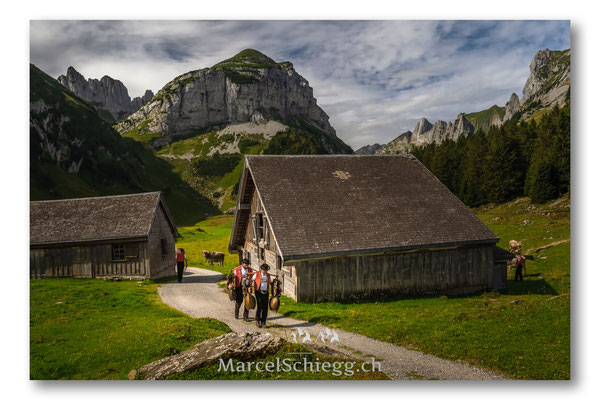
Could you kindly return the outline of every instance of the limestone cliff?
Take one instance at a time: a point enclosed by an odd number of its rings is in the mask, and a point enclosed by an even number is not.
[[[210,129],[214,129],[233,124],[252,122],[262,124],[274,120],[290,125],[299,122],[307,124],[334,138],[337,134],[329,122],[329,117],[318,105],[308,81],[296,72],[291,62],[282,62],[278,63],[256,50],[248,49],[227,60],[208,68],[192,71],[179,76],[164,86],[150,102],[115,127],[122,134],[129,134],[133,132],[152,136],[154,144],[163,145],[172,142],[174,137],[194,135]]]
[[[105,111],[109,113],[114,120],[118,121],[130,115],[151,100],[154,95],[152,91],[146,90],[144,96],[131,99],[125,86],[121,81],[105,76],[100,79],[87,79],[74,68],[71,65],[67,70],[66,75],[59,76],[57,80],[64,86],[81,98],[91,103],[100,112]]]
[[[445,140],[457,140],[460,136],[473,134],[475,129],[463,113],[459,114],[454,122],[446,122],[439,120],[432,124],[425,118],[421,118],[412,132],[408,131],[403,133],[383,147],[376,151],[377,154],[385,154],[404,153],[410,151],[411,146],[422,146],[431,143],[440,143]]]

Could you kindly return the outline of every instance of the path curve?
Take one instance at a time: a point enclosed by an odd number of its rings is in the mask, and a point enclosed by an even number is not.
[[[355,359],[371,360],[372,356],[381,362],[382,372],[392,379],[402,380],[411,379],[476,380],[506,379],[494,373],[462,363],[442,359],[428,354],[387,343],[358,334],[335,329],[339,336],[339,342],[326,345],[329,349]],[[260,330],[254,322],[250,323],[234,317],[233,304],[223,290],[217,283],[224,279],[223,275],[214,271],[190,267],[185,271],[183,283],[179,283],[175,281],[163,284],[157,290],[163,302],[195,318],[213,318],[226,323],[233,332],[251,332]],[[294,319],[269,311],[267,332],[281,337],[293,343],[292,333],[298,329],[308,331],[314,342],[317,342],[317,334],[325,330],[325,326],[309,322]],[[250,318],[254,321],[254,311],[250,311]]]

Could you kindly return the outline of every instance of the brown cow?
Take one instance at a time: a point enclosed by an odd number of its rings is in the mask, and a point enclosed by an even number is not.
[[[223,266],[224,260],[224,253],[220,252],[216,252],[204,250],[202,250],[202,252],[205,258],[206,262],[211,264],[210,265],[212,266],[214,262],[218,263],[222,266]]]

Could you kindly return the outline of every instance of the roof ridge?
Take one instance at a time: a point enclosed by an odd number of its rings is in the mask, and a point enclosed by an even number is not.
[[[49,200],[38,200],[30,201],[30,203],[41,203],[54,202],[67,201],[82,200],[86,200],[104,198],[114,198],[123,197],[140,196],[156,194],[161,194],[161,191],[154,191],[152,192],[146,192],[127,194],[118,195],[96,196],[76,198],[57,199]]]

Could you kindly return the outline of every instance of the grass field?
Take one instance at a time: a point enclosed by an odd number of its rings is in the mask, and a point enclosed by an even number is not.
[[[31,280],[30,295],[30,378],[36,380],[68,379],[73,380],[126,379],[130,371],[148,363],[185,350],[197,343],[230,331],[226,325],[214,319],[194,319],[161,303],[156,291],[161,282],[110,281],[86,279],[64,279]],[[291,372],[270,373],[219,371],[216,364],[207,367],[184,373],[175,374],[167,379],[285,379],[301,380],[310,379],[388,379],[381,372],[361,372],[353,375],[318,372]],[[298,359],[299,355],[288,355],[289,352],[308,352],[304,346],[287,344],[278,353],[256,361],[267,362],[286,358]],[[319,361],[340,362],[348,361],[323,357]]]
[[[134,281],[112,281],[63,278],[59,279],[32,280],[30,290],[30,379],[126,379],[129,371],[153,361],[186,349],[204,340],[230,331],[226,325],[214,319],[194,319],[163,304],[158,297],[157,290],[160,282],[149,281],[139,284]]]
[[[501,293],[495,292],[463,297],[382,298],[356,303],[342,303],[334,302],[315,304],[297,303],[289,299],[282,299],[281,312],[288,316],[358,333],[384,341],[424,351],[447,359],[460,360],[498,371],[516,379],[570,379],[570,206],[568,196],[544,205],[532,205],[526,197],[505,204],[486,206],[474,211],[501,239],[499,246],[507,248],[510,239],[523,241],[523,252],[528,255],[527,268],[528,275],[523,282],[515,282],[509,276],[508,287]],[[183,237],[179,243],[185,248],[192,265],[227,272],[237,264],[237,255],[226,255],[225,268],[207,265],[200,254],[202,249],[226,252],[232,220],[229,215],[207,219],[193,227],[180,229]],[[554,243],[546,249],[535,250]]]
[[[225,274],[235,267],[239,264],[239,259],[237,254],[229,254],[228,247],[230,233],[233,220],[233,216],[229,215],[223,215],[206,219],[191,227],[180,227],[178,230],[181,236],[177,242],[177,247],[181,247],[185,250],[189,266],[211,269]],[[202,254],[202,250],[215,251],[219,251],[225,253],[225,260],[223,268],[217,264],[212,265],[207,264]]]

